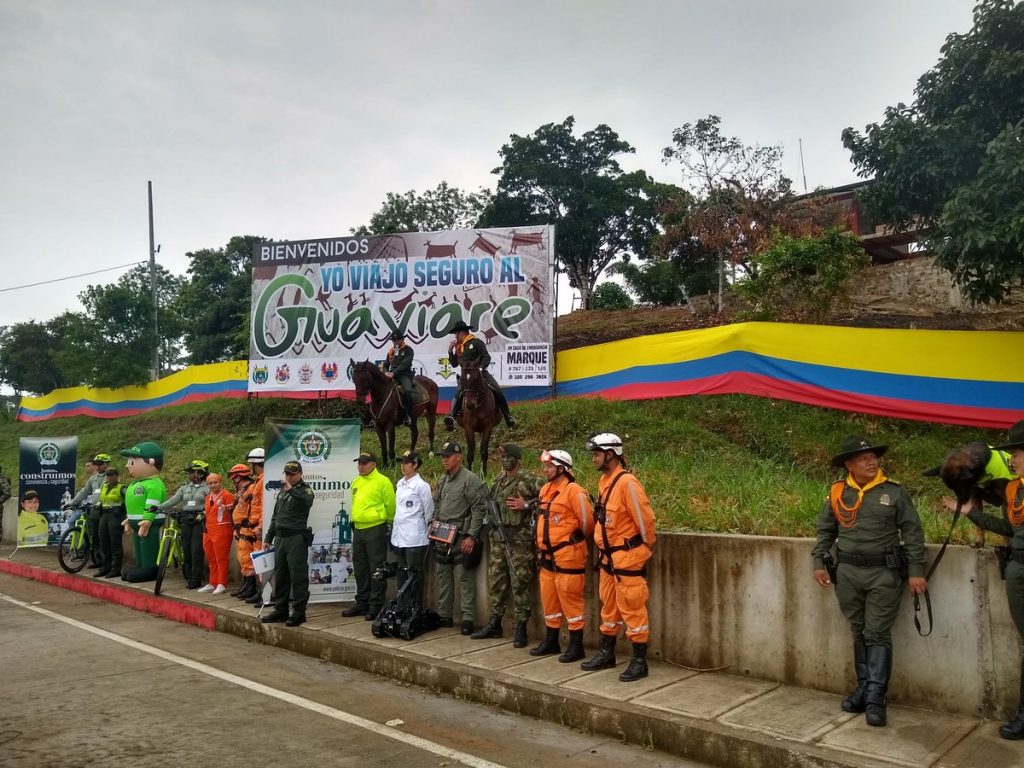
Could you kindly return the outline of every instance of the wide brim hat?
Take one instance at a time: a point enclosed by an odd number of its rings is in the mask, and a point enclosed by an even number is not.
[[[871,444],[873,443],[866,438],[858,435],[849,435],[843,439],[840,448],[840,452],[831,459],[831,466],[838,468],[843,468],[846,461],[861,453],[868,452],[873,452],[880,457],[887,451],[888,445]]]
[[[472,332],[474,330],[463,321],[459,321],[450,329],[449,333],[453,334],[462,331],[468,332]]]
[[[1024,448],[1024,419],[1011,426],[1008,431],[1007,436],[1008,442],[1005,444],[994,446],[994,450],[1007,451],[1017,449]]]

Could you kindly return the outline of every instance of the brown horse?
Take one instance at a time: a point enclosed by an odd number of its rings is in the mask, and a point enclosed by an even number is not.
[[[486,476],[489,444],[493,429],[501,421],[501,414],[493,391],[484,376],[477,362],[467,363],[462,366],[461,378],[462,390],[462,411],[459,422],[463,429],[468,452],[466,466],[471,470],[474,459],[476,443],[476,436],[480,434],[480,449],[483,472]]]
[[[385,467],[393,465],[396,457],[395,444],[395,427],[402,422],[403,414],[400,404],[400,385],[381,371],[378,366],[368,361],[356,362],[350,359],[350,375],[356,390],[356,403],[365,404],[369,396],[369,408],[381,446],[381,459]],[[418,419],[425,414],[428,425],[428,437],[431,454],[434,450],[435,428],[438,400],[438,387],[432,380],[423,376],[416,376],[415,381],[427,395],[427,399],[414,405],[410,410],[412,421],[410,426],[411,434],[411,450],[415,450],[419,435]]]

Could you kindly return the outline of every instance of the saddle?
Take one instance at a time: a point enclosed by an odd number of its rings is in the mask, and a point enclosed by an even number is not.
[[[414,400],[410,407],[416,407],[429,401],[429,396],[424,388],[420,384],[414,377],[413,382],[413,388]],[[400,404],[405,405],[405,398],[404,391],[399,383],[396,380],[393,385]]]

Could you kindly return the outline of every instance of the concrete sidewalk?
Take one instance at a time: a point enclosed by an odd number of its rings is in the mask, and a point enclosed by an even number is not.
[[[841,712],[840,696],[727,673],[693,671],[665,663],[651,662],[651,676],[634,684],[619,683],[617,676],[623,667],[592,673],[582,672],[578,663],[560,664],[555,657],[533,658],[523,649],[513,649],[510,639],[470,640],[451,628],[428,633],[410,641],[374,638],[362,617],[343,619],[338,604],[311,604],[306,625],[295,629],[260,624],[252,608],[227,595],[214,596],[186,590],[178,574],[169,575],[161,598],[152,596],[152,582],[139,585],[63,573],[52,550],[21,550],[9,561],[10,545],[0,549],[0,571],[43,581],[124,605],[388,677],[443,693],[593,732],[616,736],[627,742],[714,765],[734,766],[983,766],[993,768],[1024,766],[1024,742],[1009,742],[998,738],[997,723],[941,712],[890,705],[888,728],[869,728],[862,717]]]

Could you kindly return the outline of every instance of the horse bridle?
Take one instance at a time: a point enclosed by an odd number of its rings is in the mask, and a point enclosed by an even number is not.
[[[370,411],[371,415],[375,421],[378,419],[380,414],[393,396],[395,395],[395,386],[388,387],[389,391],[387,396],[376,411],[374,410],[372,396],[372,385],[367,390],[367,406]]]

